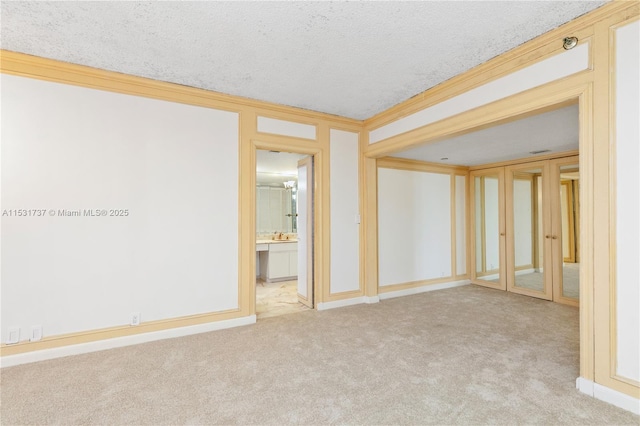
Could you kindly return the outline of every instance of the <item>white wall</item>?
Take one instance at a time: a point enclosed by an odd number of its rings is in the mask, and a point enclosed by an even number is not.
[[[359,193],[358,189],[359,177],[359,152],[358,148],[359,140],[357,133],[335,130],[330,130],[330,192],[331,256],[330,260],[331,270],[331,293],[337,293],[356,290],[360,288],[359,271]]]
[[[22,339],[28,338],[27,329],[39,323],[47,336],[128,324],[132,312],[141,312],[142,322],[238,308],[238,114],[12,76],[2,74],[2,209],[44,209],[43,217],[2,217],[2,340],[9,326],[22,326]],[[58,217],[59,209],[128,209],[127,217]]]
[[[379,286],[383,286],[451,276],[451,179],[449,174],[442,174],[378,168],[378,204]]]
[[[638,168],[640,161],[640,130],[639,126],[640,108],[640,86],[639,82],[640,68],[640,22],[636,21],[616,30],[616,86],[615,90],[616,108],[616,195],[616,218],[617,234],[616,238],[617,274],[616,288],[618,361],[616,374],[636,381],[640,381],[640,254],[640,227],[638,221],[640,214],[640,172]]]
[[[308,139],[316,139],[316,126],[312,125],[276,119],[266,117],[258,116],[257,121],[257,129],[259,132],[283,135]]]

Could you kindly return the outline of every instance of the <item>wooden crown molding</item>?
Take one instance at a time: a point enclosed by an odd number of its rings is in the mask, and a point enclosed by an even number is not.
[[[295,119],[307,123],[327,122],[332,125],[358,131],[362,128],[363,121],[328,114],[225,94],[217,92],[110,71],[4,50],[0,50],[0,72],[8,74],[108,91],[219,109],[239,112],[250,108],[275,118],[286,119]]]

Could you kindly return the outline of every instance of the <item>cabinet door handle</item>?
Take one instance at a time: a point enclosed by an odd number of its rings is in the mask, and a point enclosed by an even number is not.
[[[556,237],[555,235],[551,238],[555,240],[556,238],[557,240],[557,235]]]
[[[505,236],[505,233],[500,233],[500,236]]]
[[[550,235],[546,235],[545,237],[546,239],[550,239],[552,237]]]

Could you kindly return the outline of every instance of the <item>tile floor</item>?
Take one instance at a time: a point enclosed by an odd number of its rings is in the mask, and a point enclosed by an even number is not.
[[[310,309],[298,302],[297,291],[297,280],[268,283],[258,278],[256,281],[256,313],[258,319],[299,312]]]

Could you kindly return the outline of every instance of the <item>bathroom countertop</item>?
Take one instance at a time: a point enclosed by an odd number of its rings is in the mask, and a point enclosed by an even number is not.
[[[297,239],[281,240],[272,240],[260,239],[256,241],[256,244],[265,244],[284,243],[289,243],[298,242],[298,240]]]

